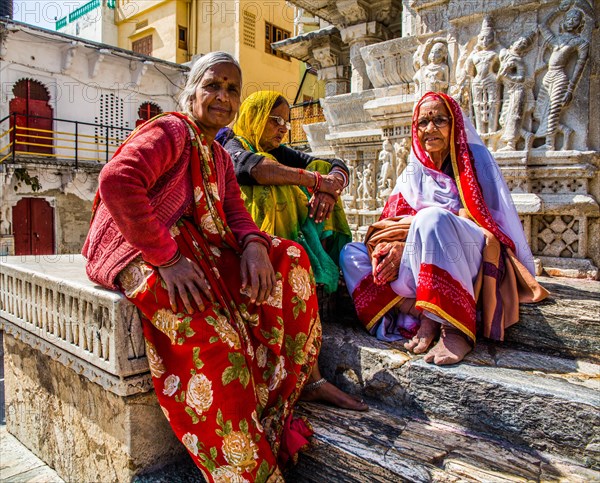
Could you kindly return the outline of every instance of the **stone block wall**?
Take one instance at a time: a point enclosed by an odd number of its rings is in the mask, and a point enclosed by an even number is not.
[[[121,294],[100,288],[88,280],[85,273],[83,256],[78,255],[3,257],[0,263],[0,330],[4,330],[6,414],[7,429],[67,481],[132,481],[135,476],[168,464],[186,452],[172,432],[154,394],[138,312]]]

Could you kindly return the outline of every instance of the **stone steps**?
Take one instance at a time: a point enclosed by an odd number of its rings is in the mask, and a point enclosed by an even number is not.
[[[551,296],[538,304],[521,305],[521,321],[506,332],[506,343],[512,346],[526,348],[555,355],[577,357],[600,361],[600,282],[591,280],[566,279],[562,278],[538,277],[539,282],[551,292]]]
[[[449,421],[475,433],[491,435],[539,451],[548,451],[574,459],[585,465],[600,467],[600,366],[597,362],[600,337],[600,283],[577,280],[546,279],[541,281],[553,292],[552,300],[522,308],[522,321],[508,331],[506,344],[480,342],[464,362],[455,366],[440,367],[424,362],[422,356],[414,356],[406,352],[400,343],[384,343],[368,335],[347,309],[348,303],[338,304],[337,320],[325,321],[320,363],[323,374],[343,389],[370,399],[383,410],[392,414]]]
[[[366,414],[346,411],[317,404],[300,403],[297,413],[307,416],[315,431],[309,450],[301,455],[298,463],[286,476],[286,481],[323,483],[386,482],[512,482],[537,481],[600,482],[600,366],[597,352],[599,333],[598,312],[600,284],[576,280],[544,279],[544,283],[554,295],[550,301],[522,308],[522,322],[508,331],[506,344],[480,342],[463,363],[450,367],[438,367],[406,352],[400,343],[384,343],[368,335],[356,320],[349,298],[337,302],[337,309],[324,308],[326,313],[320,364],[323,374],[345,390],[363,396],[372,406]],[[196,471],[188,464],[140,478],[137,482],[187,481]]]
[[[541,284],[550,291],[550,296],[545,300],[536,304],[522,304],[520,310],[520,322],[507,330],[504,345],[564,357],[576,357],[600,362],[600,288],[600,282],[591,280],[537,277]],[[355,325],[356,317],[351,298],[345,289],[340,289],[337,300],[330,304],[322,317],[326,323],[331,321],[351,325]]]
[[[325,327],[320,362],[322,373],[345,390],[374,400],[389,412],[441,419],[458,423],[471,430],[502,437],[543,450],[565,454],[583,461],[594,459],[600,464],[598,443],[600,439],[600,365],[585,361],[564,359],[481,343],[462,363],[455,366],[439,367],[407,354],[399,344],[390,344],[377,341],[357,328],[330,325]]]
[[[395,416],[388,412],[372,408],[368,413],[349,412],[316,404],[302,403],[297,413],[308,416],[315,430],[310,450],[300,455],[299,462],[288,474],[286,480],[293,482],[337,483],[382,482],[487,482],[560,481],[579,482],[600,481],[600,472],[592,470],[567,459],[540,452],[521,449],[516,446],[478,435],[459,426],[435,421]]]

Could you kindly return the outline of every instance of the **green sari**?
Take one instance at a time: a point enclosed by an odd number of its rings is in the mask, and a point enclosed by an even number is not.
[[[309,215],[308,202],[312,196],[305,187],[294,185],[241,185],[242,196],[249,212],[260,229],[273,235],[295,241],[302,245],[308,254],[317,284],[323,284],[326,292],[331,293],[337,290],[340,275],[339,266],[339,255],[343,246],[353,240],[340,198],[337,202],[332,213],[327,219],[317,224]],[[277,92],[260,91],[249,96],[241,106],[240,113],[234,129],[237,138],[248,151],[276,160],[274,156],[262,150],[259,141],[274,103],[279,96]],[[317,171],[325,175],[329,173],[332,164],[316,159],[305,168],[310,171]]]

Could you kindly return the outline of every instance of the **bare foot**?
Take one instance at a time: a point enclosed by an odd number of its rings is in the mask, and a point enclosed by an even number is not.
[[[329,404],[343,409],[347,409],[357,411],[367,411],[369,408],[367,404],[360,398],[347,394],[329,382],[326,382],[314,390],[310,391],[303,391],[300,397],[300,400],[310,402],[325,402]]]
[[[420,327],[414,337],[404,344],[404,347],[415,354],[421,354],[427,350],[439,332],[440,324],[426,317],[422,317]]]
[[[440,341],[425,355],[424,360],[429,363],[433,362],[437,365],[448,365],[460,362],[472,349],[472,345],[466,336],[458,329],[443,325],[441,331]]]

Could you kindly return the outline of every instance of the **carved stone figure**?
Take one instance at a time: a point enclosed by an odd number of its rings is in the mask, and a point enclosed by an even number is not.
[[[359,182],[357,193],[358,198],[356,199],[363,201],[363,208],[368,209],[372,206],[373,194],[375,186],[373,172],[373,163],[366,163],[362,173],[357,170],[356,172]]]
[[[408,163],[408,158],[410,151],[410,138],[403,138],[400,143],[396,142],[394,145],[394,149],[396,158],[396,179],[400,176],[402,172],[406,167]]]
[[[588,0],[561,0],[558,9],[565,12],[572,8],[576,8],[580,10],[584,13],[587,18],[589,22],[589,26],[590,30],[594,27],[598,27],[598,23],[595,19],[594,9]]]
[[[534,113],[534,119],[540,122],[535,137],[545,137],[545,144],[541,147],[551,151],[555,150],[556,136],[558,132],[562,133],[564,139],[562,149],[568,149],[570,136],[572,129],[559,123],[561,114],[573,99],[573,92],[577,85],[587,61],[589,53],[589,39],[580,34],[585,24],[583,11],[573,7],[565,12],[560,7],[564,9],[568,2],[562,2],[558,9],[554,11],[540,24],[539,29],[545,43],[552,50],[548,63],[548,70],[543,78]],[[561,22],[558,34],[553,33],[549,26],[552,20],[561,13],[564,17]],[[577,58],[573,71],[569,73],[566,68],[573,57]]]
[[[390,179],[393,184],[395,174],[395,154],[391,143],[388,139],[385,139],[382,146],[382,150],[379,154],[378,158],[380,167],[380,172],[378,178],[378,193],[380,197],[383,190],[384,191]]]
[[[357,189],[357,171],[356,166],[352,163],[348,163],[349,173],[349,182],[346,191],[347,195],[343,195],[345,207],[349,209],[357,209],[357,204],[358,193]]]
[[[498,78],[504,85],[504,97],[500,119],[500,124],[504,129],[500,140],[506,144],[500,151],[513,151],[517,149],[517,144],[522,139],[526,140],[524,149],[530,148],[534,135],[524,127],[529,124],[534,102],[532,88],[532,81],[527,76],[524,58],[525,54],[531,47],[533,43],[533,35],[520,37],[507,49],[503,49],[500,54],[500,69],[498,73]]]
[[[446,43],[438,39],[429,39],[421,52],[417,51],[415,55],[419,57],[415,63],[415,67],[418,70],[413,78],[416,84],[416,97],[418,98],[429,91],[442,92],[447,93],[449,84],[449,68],[447,62],[448,53]]]
[[[499,55],[494,49],[497,43],[490,19],[486,17],[483,22],[475,49],[467,59],[466,66],[466,72],[470,80],[472,101],[476,129],[481,134],[493,133],[498,130],[498,120],[500,108],[500,86],[497,79],[497,74],[499,67]]]

